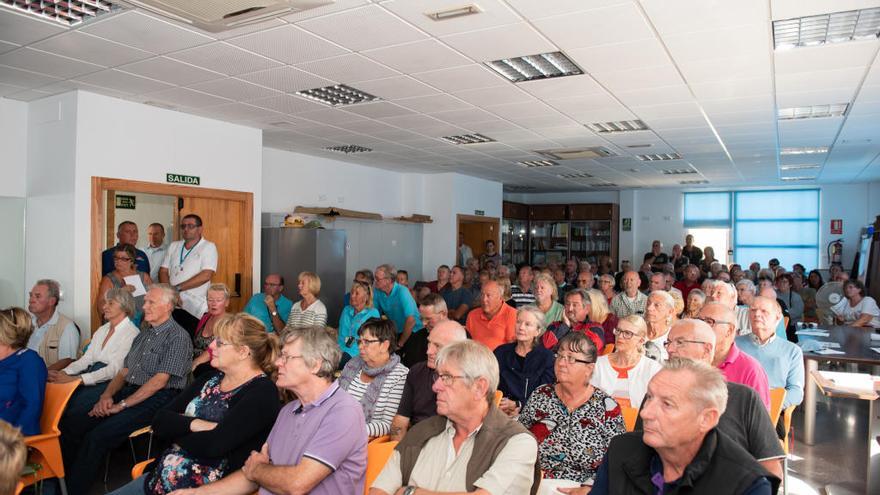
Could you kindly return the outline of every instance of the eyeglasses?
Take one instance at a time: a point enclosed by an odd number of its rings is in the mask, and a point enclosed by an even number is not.
[[[555,361],[564,362],[570,364],[579,363],[587,365],[588,364],[592,364],[593,362],[586,360],[576,358],[574,355],[565,355],[556,353],[558,354],[554,354]]]
[[[113,258],[114,262],[131,262],[132,260],[132,258],[128,257],[118,257],[114,256]]]
[[[733,322],[731,322],[720,320],[715,320],[714,318],[708,317],[698,317],[697,319],[702,321],[713,327],[717,324],[722,324],[733,325]]]
[[[450,386],[458,379],[464,379],[468,377],[460,375],[454,375],[445,373],[437,375],[437,379],[438,379],[442,382],[444,386]]]
[[[664,348],[668,348],[673,346],[677,349],[684,347],[685,345],[690,343],[695,344],[706,344],[709,342],[692,340],[683,339],[679,338],[680,339],[668,340],[663,343]]]
[[[617,337],[619,337],[625,340],[629,340],[636,336],[637,335],[633,332],[626,330],[622,330],[618,328],[613,329],[613,334]]]
[[[378,339],[373,339],[359,338],[357,341],[359,346],[362,346],[374,343],[377,343],[381,341]]]
[[[220,347],[228,345],[233,345],[233,344],[229,342],[225,342],[220,339],[220,337],[214,337],[212,341],[216,347]]]
[[[302,355],[289,355],[282,352],[279,357],[279,359],[285,366],[290,360],[294,359],[299,358],[304,358],[304,356]]]
[[[193,223],[192,224],[186,223],[188,224],[180,224],[180,229],[183,230],[190,230],[198,228],[199,226]]]

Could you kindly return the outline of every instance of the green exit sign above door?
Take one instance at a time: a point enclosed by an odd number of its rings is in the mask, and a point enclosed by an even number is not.
[[[170,173],[166,173],[166,182],[173,183],[189,185],[200,185],[200,177],[196,176],[192,176]]]

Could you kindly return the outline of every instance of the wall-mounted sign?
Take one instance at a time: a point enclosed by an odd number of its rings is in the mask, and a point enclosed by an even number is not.
[[[475,210],[474,213],[477,216],[484,216],[485,214],[484,210]]]
[[[166,173],[166,182],[173,183],[189,185],[200,185],[200,177],[196,176],[192,176],[170,173]]]
[[[128,209],[132,210],[136,209],[136,197],[129,195],[115,195],[116,209]]]
[[[842,235],[843,231],[842,223],[842,219],[831,219],[831,225],[830,229],[832,235]]]
[[[622,230],[625,231],[631,231],[632,229],[632,218],[622,218]]]

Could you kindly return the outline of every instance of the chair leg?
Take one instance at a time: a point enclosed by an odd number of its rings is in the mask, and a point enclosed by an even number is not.
[[[61,494],[64,495],[68,495],[65,479],[63,477],[58,478],[59,486],[60,484]],[[105,483],[105,489],[106,487],[106,481]]]
[[[105,492],[109,492],[108,486],[109,472],[110,457],[111,455],[109,452],[105,460],[105,471],[103,479],[103,481]]]
[[[787,473],[788,457],[787,453],[783,460],[783,465],[782,463],[783,471],[783,480],[782,478],[783,495],[788,495],[788,484]]]

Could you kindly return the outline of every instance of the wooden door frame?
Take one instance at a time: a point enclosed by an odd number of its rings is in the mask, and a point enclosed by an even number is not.
[[[474,223],[489,223],[495,225],[496,238],[494,239],[496,247],[496,252],[500,253],[501,218],[462,214],[457,214],[456,223],[455,250],[453,259],[458,260],[458,241],[461,231],[460,226],[462,221]]]
[[[243,202],[245,208],[242,232],[244,243],[242,258],[245,264],[242,268],[243,273],[253,273],[253,193],[170,184],[166,184],[104,177],[91,177],[91,225],[90,229],[91,247],[90,296],[92,328],[97,328],[100,318],[96,311],[94,304],[101,278],[102,265],[101,254],[104,250],[102,241],[107,232],[101,228],[107,218],[106,191],[123,191],[179,197],[182,196]]]

